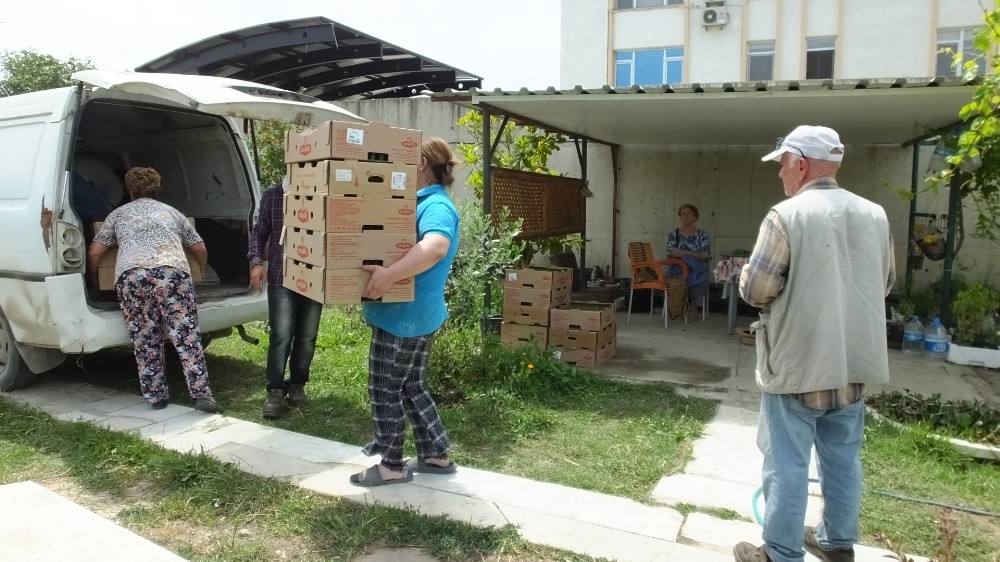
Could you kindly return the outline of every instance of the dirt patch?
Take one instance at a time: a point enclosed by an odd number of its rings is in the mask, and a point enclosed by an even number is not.
[[[718,384],[728,379],[731,375],[731,368],[686,357],[665,357],[659,356],[654,359],[650,359],[648,354],[639,349],[623,346],[617,349],[616,359],[626,365],[629,373],[658,373],[657,379],[679,384],[704,385]]]
[[[981,400],[996,410],[1000,411],[1000,371],[976,367],[969,367],[962,376],[979,392]]]

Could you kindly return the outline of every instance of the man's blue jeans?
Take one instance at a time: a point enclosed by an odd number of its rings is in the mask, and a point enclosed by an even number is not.
[[[864,426],[864,401],[860,400],[841,409],[817,410],[805,406],[791,395],[762,393],[757,444],[764,456],[762,476],[766,506],[763,536],[769,557],[775,562],[803,561],[804,524],[808,494],[808,474],[811,450],[814,444],[817,451],[821,490],[824,498],[823,520],[817,527],[816,537],[825,549],[852,549],[858,539],[862,472],[860,456]]]
[[[267,288],[270,334],[266,371],[268,389],[285,389],[288,384],[304,385],[308,382],[310,365],[314,355],[322,308],[322,304],[281,286],[269,284]],[[286,384],[284,376],[286,362],[290,376]]]

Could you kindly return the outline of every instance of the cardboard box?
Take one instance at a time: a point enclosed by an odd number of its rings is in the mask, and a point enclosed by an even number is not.
[[[526,287],[505,287],[503,291],[504,297],[504,306],[518,306],[542,308],[550,308],[563,305],[569,303],[571,294],[568,287],[560,287],[557,289],[537,289]]]
[[[616,355],[616,344],[613,343],[598,350],[559,348],[553,348],[553,356],[557,359],[569,364],[573,364],[579,367],[592,369],[606,362]]]
[[[573,269],[565,267],[531,267],[505,270],[504,285],[505,291],[509,288],[515,288],[520,287],[538,289],[547,289],[555,291],[564,289],[568,292],[572,291]]]
[[[282,239],[284,256],[309,264],[334,269],[359,268],[365,263],[389,266],[403,257],[416,243],[416,233],[389,233],[382,231],[366,231],[359,233],[328,233],[285,226],[283,230]]]
[[[363,160],[419,165],[422,136],[421,131],[391,127],[384,123],[375,123],[363,124],[328,121],[315,128],[300,132],[288,131],[285,136],[285,163],[316,161],[330,159]]]
[[[537,307],[524,307],[516,305],[508,305],[505,303],[502,310],[502,321],[525,325],[549,326],[549,309]]]
[[[501,326],[501,341],[506,344],[517,345],[531,344],[543,350],[548,344],[548,328],[543,326],[538,326],[524,325],[504,322]]]
[[[315,162],[301,162],[289,164],[289,192],[306,195],[335,195],[340,194],[367,195],[391,198],[416,199],[417,166],[394,163],[366,162],[347,160],[324,160]]]
[[[358,197],[338,195],[301,195],[289,193],[284,196],[284,224],[293,227],[326,232],[347,232],[360,233],[366,230],[379,230],[396,233],[416,234],[416,201],[409,199],[387,199],[379,197]]]
[[[590,331],[574,330],[561,327],[550,327],[549,334],[549,346],[577,349],[597,350],[616,343],[616,324],[612,323],[598,331]]]
[[[102,258],[98,267],[98,289],[101,291],[107,291],[114,290],[117,279],[115,275],[116,263],[118,252],[118,247],[111,247]],[[203,271],[192,253],[188,251],[185,251],[189,266],[192,279],[194,283],[202,282],[203,277]]]
[[[284,261],[283,276],[283,286],[318,302],[326,304],[356,304],[362,302],[361,296],[369,281],[370,274],[360,269],[330,269],[301,262],[286,257]],[[414,298],[414,278],[410,277],[397,282],[382,296],[381,302],[411,302]]]
[[[615,322],[615,303],[583,302],[577,302],[573,301],[563,307],[551,309],[551,326],[568,329],[587,331],[599,331],[603,328]]]

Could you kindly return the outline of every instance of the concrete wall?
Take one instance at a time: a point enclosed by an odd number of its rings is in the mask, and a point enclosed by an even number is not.
[[[776,163],[760,163],[760,157],[771,150],[771,146],[703,147],[627,146],[620,148],[618,209],[615,213],[611,148],[591,143],[588,150],[588,182],[594,196],[587,199],[587,236],[586,261],[588,265],[614,265],[617,276],[628,276],[627,242],[632,241],[651,241],[657,257],[663,257],[666,235],[677,227],[676,208],[683,203],[694,203],[700,210],[699,226],[710,233],[715,255],[738,248],[752,249],[760,223],[769,208],[784,197]],[[843,186],[882,205],[888,213],[896,241],[898,267],[903,275],[909,203],[897,194],[910,188],[912,150],[898,147],[873,147],[849,146],[840,179]],[[440,136],[453,144],[473,140],[454,124],[466,110],[456,104],[429,101],[426,97],[341,103],[347,109],[371,120],[387,122],[396,126],[421,129],[425,135]],[[1000,285],[1000,253],[996,244],[971,238],[976,212],[971,203],[966,203],[967,237],[954,271],[973,279],[984,278]],[[580,177],[580,165],[574,148],[570,143],[552,157],[552,167],[572,177]],[[922,189],[918,197],[917,212],[947,214],[947,190],[935,193]],[[925,260],[925,268],[914,277],[919,287],[941,278],[943,263]],[[461,172],[454,190],[457,200],[472,196],[464,181],[467,170]],[[930,151],[926,148],[919,169],[925,172]],[[618,230],[617,244],[612,245],[615,216]]]
[[[836,37],[835,78],[934,76],[937,32],[941,29],[982,27],[982,11],[978,0],[729,0],[723,9],[729,15],[730,23],[724,27],[704,27],[702,23],[703,3],[698,0],[688,0],[687,5],[613,11],[614,2],[607,0],[562,0],[560,86],[568,89],[578,84],[590,88],[614,83],[613,51],[685,46],[684,82],[713,82],[746,80],[747,42],[775,40],[776,45],[774,79],[779,80],[804,79],[806,38]]]

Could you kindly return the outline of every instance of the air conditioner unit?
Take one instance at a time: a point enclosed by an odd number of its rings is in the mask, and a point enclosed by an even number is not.
[[[729,23],[729,17],[728,13],[720,9],[710,8],[711,9],[706,9],[702,12],[703,26],[707,29],[710,27],[723,27]]]

